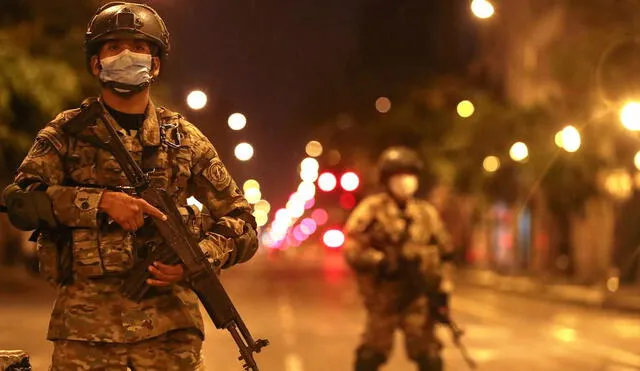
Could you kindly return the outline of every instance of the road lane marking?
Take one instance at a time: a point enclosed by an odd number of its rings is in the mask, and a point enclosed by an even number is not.
[[[304,371],[303,367],[302,360],[300,356],[294,353],[290,353],[285,356],[285,371]]]
[[[284,359],[285,367],[285,371],[304,371],[302,359],[297,353],[291,351],[297,342],[295,330],[296,327],[294,310],[291,305],[288,293],[284,292],[278,296],[278,309],[282,330],[282,335],[287,352]]]

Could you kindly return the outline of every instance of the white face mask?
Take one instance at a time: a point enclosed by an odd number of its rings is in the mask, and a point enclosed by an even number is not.
[[[110,83],[115,90],[120,93],[127,93],[136,90],[140,87],[150,83],[151,79],[151,74],[152,56],[149,54],[130,52],[127,48],[123,52],[111,57],[105,58],[100,61],[102,66],[99,77],[103,83]]]
[[[414,196],[414,195],[418,189],[419,183],[417,175],[407,174],[397,174],[390,177],[388,182],[388,186],[391,193],[397,198],[401,200],[406,200]]]

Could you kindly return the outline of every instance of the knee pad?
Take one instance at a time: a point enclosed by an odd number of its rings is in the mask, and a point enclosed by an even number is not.
[[[356,353],[355,371],[377,371],[381,365],[385,363],[387,359],[385,355],[375,350],[365,347],[359,347]]]

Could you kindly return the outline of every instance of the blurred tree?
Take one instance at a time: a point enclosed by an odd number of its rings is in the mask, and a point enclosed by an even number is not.
[[[93,88],[93,82],[85,72],[82,43],[87,21],[96,9],[97,1],[84,1],[80,2],[69,0],[48,1],[44,0],[5,0],[0,15],[0,144],[0,171],[5,182],[8,174],[13,171],[28,149],[36,131],[63,109],[76,106],[84,93]]]

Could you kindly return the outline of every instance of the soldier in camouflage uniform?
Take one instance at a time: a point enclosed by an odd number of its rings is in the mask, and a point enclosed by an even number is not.
[[[140,303],[129,301],[118,290],[136,259],[143,259],[155,245],[163,243],[150,218],[166,218],[163,213],[128,191],[130,185],[113,155],[98,145],[109,139],[104,123],[98,120],[89,124],[77,135],[70,135],[65,126],[80,110],[64,111],[39,132],[33,146],[19,168],[14,182],[3,194],[12,222],[22,230],[38,229],[37,248],[42,273],[57,286],[58,294],[51,316],[48,337],[54,344],[51,370],[66,370],[190,370],[203,369],[201,350],[204,332],[197,296],[185,284],[184,266],[155,263],[148,268],[153,277],[146,282],[154,288]],[[256,226],[250,207],[220,159],[213,145],[198,128],[179,114],[153,104],[149,97],[149,86],[159,75],[162,59],[169,50],[169,35],[161,17],[150,6],[114,1],[101,7],[89,24],[85,42],[88,68],[101,84],[100,100],[126,147],[148,175],[152,186],[165,188],[183,213],[191,231],[201,237],[199,245],[218,268],[227,268],[250,259],[257,250]],[[187,204],[187,198],[193,195],[205,206],[203,213]],[[70,251],[71,259],[65,258],[64,251]],[[202,218],[206,211],[211,218]]]
[[[451,251],[448,236],[434,207],[425,201],[413,198],[418,186],[418,174],[423,166],[415,151],[402,147],[392,147],[383,152],[379,160],[380,179],[386,191],[366,197],[350,215],[345,227],[346,237],[345,256],[347,262],[356,274],[358,286],[367,312],[366,328],[356,354],[355,371],[375,371],[386,362],[392,349],[394,332],[398,327],[404,332],[406,353],[418,366],[418,371],[441,371],[443,366],[440,355],[441,345],[435,334],[435,319],[429,316],[428,303],[425,295],[414,295],[403,305],[399,305],[409,287],[408,282],[401,279],[403,266],[398,260],[414,263],[417,271],[437,292],[443,289],[448,290],[452,287],[445,279],[445,266],[441,258]]]

